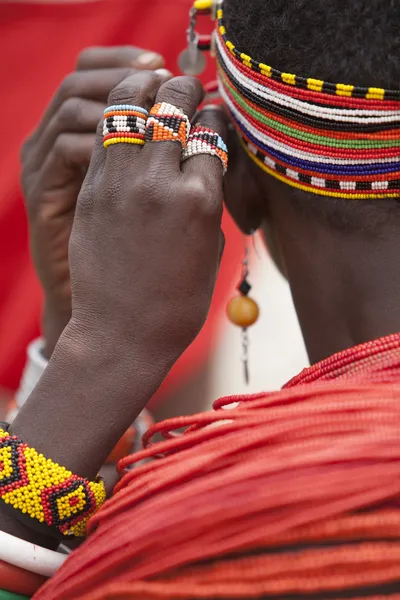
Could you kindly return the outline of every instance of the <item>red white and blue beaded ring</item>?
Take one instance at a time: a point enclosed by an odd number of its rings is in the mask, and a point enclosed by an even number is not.
[[[191,130],[186,148],[182,151],[182,163],[193,156],[201,154],[206,154],[217,157],[221,162],[223,168],[223,172],[225,175],[228,165],[228,150],[226,145],[220,135],[210,128],[199,125],[195,125]]]

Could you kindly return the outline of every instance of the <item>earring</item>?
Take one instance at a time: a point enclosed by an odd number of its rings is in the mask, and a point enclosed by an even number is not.
[[[248,349],[249,345],[248,332],[248,328],[258,320],[259,314],[259,308],[257,303],[251,298],[248,295],[252,287],[248,281],[249,269],[249,254],[247,244],[245,246],[245,255],[242,264],[242,271],[241,280],[237,288],[240,295],[236,296],[230,300],[227,306],[227,315],[230,322],[242,328],[242,359],[244,370],[244,374],[245,384],[249,383]]]

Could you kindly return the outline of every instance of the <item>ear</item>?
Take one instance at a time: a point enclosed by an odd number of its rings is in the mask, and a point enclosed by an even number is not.
[[[263,189],[259,186],[254,175],[251,160],[247,155],[242,146],[232,125],[230,125],[228,136],[229,163],[228,170],[224,178],[224,197],[226,206],[231,215],[242,232],[249,235],[259,228],[263,220],[264,216]]]

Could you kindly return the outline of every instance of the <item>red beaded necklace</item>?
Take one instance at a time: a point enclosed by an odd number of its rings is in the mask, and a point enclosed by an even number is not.
[[[371,382],[389,382],[400,376],[400,334],[396,333],[356,346],[335,354],[312,366],[305,369],[286,384],[283,388],[288,388],[312,382],[356,378]]]

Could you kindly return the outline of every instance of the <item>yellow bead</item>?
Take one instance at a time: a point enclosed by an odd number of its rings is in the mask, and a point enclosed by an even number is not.
[[[246,328],[252,325],[257,321],[259,314],[259,308],[256,302],[252,299],[246,296],[237,296],[230,300],[227,306],[227,314],[230,321],[239,327]]]
[[[208,10],[212,8],[212,0],[195,0],[194,4],[194,8],[197,10]]]

